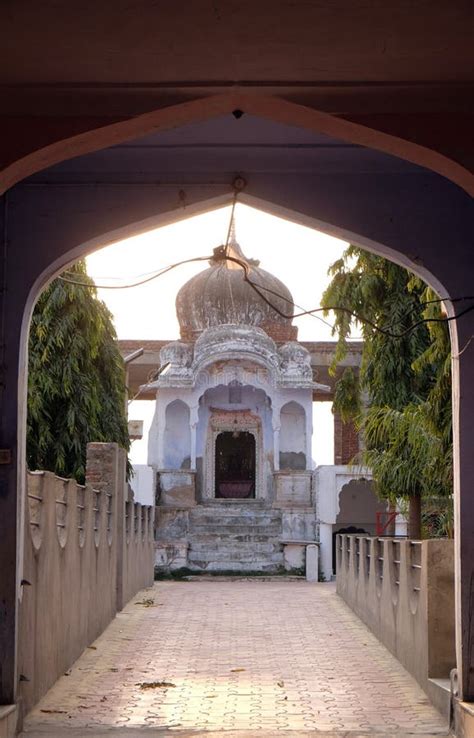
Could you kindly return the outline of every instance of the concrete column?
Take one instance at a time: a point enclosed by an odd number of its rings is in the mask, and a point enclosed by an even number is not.
[[[6,231],[7,215],[7,194],[0,199],[0,233],[5,234],[5,241],[0,254],[0,483],[0,559],[1,563],[0,592],[0,705],[10,705],[16,702],[18,679],[17,664],[18,611],[21,594],[20,582],[22,577],[23,559],[23,524],[26,501],[26,465],[25,442],[27,377],[26,372],[26,350],[21,352],[23,316],[31,284],[28,273],[29,265],[20,258],[11,255]],[[26,334],[23,338],[23,347],[26,349]]]
[[[164,469],[164,439],[166,420],[165,412],[165,408],[160,400],[159,395],[157,398],[157,410],[156,410],[158,418],[157,429],[157,447],[158,469]]]
[[[115,605],[116,611],[120,611],[125,604],[123,590],[123,564],[125,533],[125,503],[128,490],[126,480],[126,452],[115,443],[108,443],[92,442],[87,445],[86,478],[86,484],[101,492],[105,495],[112,495],[111,501],[112,523],[112,536],[111,545],[114,552],[116,585],[116,601]],[[103,499],[102,503],[107,510],[107,500]]]
[[[190,469],[195,472],[196,468],[196,433],[197,427],[195,423],[190,426],[191,434],[191,438],[190,461]]]
[[[312,470],[312,435],[313,431],[312,422],[312,416],[311,409],[306,411],[306,447],[305,451],[306,455],[306,470]]]
[[[474,468],[473,440],[474,434],[474,312],[457,320],[458,338],[457,346],[453,341],[453,426],[454,448],[455,512],[455,551],[456,621],[456,652],[460,697],[465,701],[470,702],[474,701],[474,513],[474,499],[473,490]]]
[[[319,551],[317,545],[306,545],[306,580],[309,582],[317,582],[319,573],[318,569],[319,557]]]
[[[198,414],[198,407],[190,407],[190,424],[191,438],[190,461],[190,469],[195,472],[196,469],[196,448],[197,436]]]
[[[332,524],[324,523],[320,522],[320,560],[321,558],[320,569],[326,580],[330,581],[334,571],[332,545]]]
[[[280,447],[280,426],[278,426],[273,428],[273,442],[274,450],[273,448],[274,458],[274,470],[279,472],[280,467],[279,463]]]

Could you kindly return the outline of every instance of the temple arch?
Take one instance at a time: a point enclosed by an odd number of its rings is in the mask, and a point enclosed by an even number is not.
[[[10,286],[5,298],[6,332],[5,344],[4,447],[13,449],[12,458],[19,461],[5,472],[9,495],[2,509],[4,519],[13,517],[17,511],[16,490],[21,491],[25,463],[24,450],[27,331],[32,308],[41,288],[71,261],[117,238],[232,201],[228,173],[236,167],[221,163],[225,176],[210,183],[207,171],[192,185],[183,177],[184,207],[176,177],[165,183],[111,187],[108,181],[88,187],[58,187],[58,182],[23,183],[8,193],[8,227],[6,233],[7,258],[5,279]],[[396,173],[385,172],[379,160],[380,170],[365,172],[362,179],[347,162],[347,168],[338,169],[339,174],[318,171],[282,172],[278,178],[271,172],[252,171],[240,166],[249,184],[240,201],[342,237],[409,268],[430,283],[442,297],[448,297],[447,310],[450,319],[456,313],[448,298],[469,294],[470,256],[467,197],[453,184],[433,174],[400,166]],[[456,526],[457,532],[457,581],[469,582],[472,571],[472,503],[468,492],[472,471],[472,459],[463,451],[472,435],[472,352],[466,349],[472,333],[472,320],[468,317],[451,325],[453,351]],[[328,134],[343,136],[342,121],[275,100],[269,104],[241,105],[245,112],[310,130],[323,129]],[[468,618],[470,602],[467,584],[456,593],[463,622]],[[372,149],[379,148],[374,139],[358,141]],[[14,577],[8,576],[8,593],[16,591]],[[10,532],[3,549],[11,548],[15,534]],[[405,152],[393,147],[390,153],[409,159]],[[385,185],[383,203],[372,206]],[[468,668],[460,682],[471,678]],[[14,254],[24,254],[20,266]],[[181,123],[168,111],[174,124]],[[458,640],[463,629],[458,622]]]
[[[164,468],[177,470],[190,468],[191,450],[190,410],[187,404],[179,398],[167,404],[165,414],[164,445]]]
[[[294,401],[289,401],[280,409],[280,441],[279,464],[281,470],[305,470],[307,466],[306,449],[307,445],[306,440],[306,412],[302,405]]]

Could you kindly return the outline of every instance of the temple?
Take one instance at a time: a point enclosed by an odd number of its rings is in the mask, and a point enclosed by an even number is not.
[[[175,303],[182,339],[161,346],[158,377],[143,390],[157,394],[154,417],[149,436],[148,464],[153,470],[156,499],[156,565],[162,570],[185,568],[195,571],[244,571],[273,572],[304,569],[307,547],[324,542],[327,549],[332,548],[332,526],[321,529],[317,492],[318,479],[324,480],[327,490],[322,506],[338,512],[336,478],[325,466],[316,472],[312,458],[313,395],[330,397],[332,387],[314,381],[310,351],[297,340],[297,328],[292,324],[293,298],[285,284],[243,254],[233,231],[228,246],[216,249],[208,268],[194,276],[179,291]],[[358,475],[343,468],[342,484]],[[326,567],[332,575],[332,560]],[[333,552],[326,551],[326,560]]]

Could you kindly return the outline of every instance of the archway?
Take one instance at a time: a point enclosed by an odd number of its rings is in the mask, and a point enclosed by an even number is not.
[[[287,403],[281,408],[280,415],[280,456],[279,465],[281,470],[304,470],[308,468],[308,460],[306,457],[307,439],[306,428],[306,414],[304,408],[298,403],[292,401]],[[305,452],[300,450],[305,448]]]
[[[334,571],[336,574],[336,538],[339,533],[362,534],[369,536],[376,536],[376,517],[378,512],[385,512],[387,508],[387,503],[377,498],[374,490],[372,481],[364,478],[358,478],[346,482],[339,493],[339,508],[332,534],[333,560]]]
[[[465,195],[440,177],[428,176],[418,171],[409,176],[410,187],[401,188],[394,174],[377,173],[362,183],[349,179],[347,172],[326,177],[324,184],[308,174],[286,172],[282,180],[254,175],[241,200],[255,206],[259,203],[270,211],[342,236],[408,267],[428,281],[445,298],[468,295],[470,255],[468,243],[468,211]],[[130,183],[130,188],[112,193],[110,184],[94,192],[94,209],[87,211],[93,193],[80,188],[66,194],[64,187],[52,209],[60,214],[53,227],[44,220],[44,207],[51,209],[49,193],[20,187],[9,196],[7,233],[9,254],[31,255],[32,259],[8,260],[7,278],[13,289],[4,299],[6,379],[4,430],[5,447],[15,449],[19,438],[18,469],[8,469],[5,480],[9,490],[4,519],[11,520],[16,510],[16,478],[21,479],[24,466],[21,449],[24,435],[24,376],[26,334],[32,305],[42,286],[68,263],[85,253],[128,232],[146,229],[183,213],[175,185],[165,190],[158,204],[151,191],[145,196]],[[468,389],[472,361],[469,351],[462,353],[471,337],[472,325],[467,318],[463,323],[452,323],[453,349],[458,358],[454,363],[458,580],[468,581],[473,559],[470,515],[472,504],[462,492],[469,484],[472,462],[461,456],[462,441],[472,434],[472,389]],[[247,99],[248,110],[310,130],[330,130],[331,116],[321,116],[283,101],[267,102],[261,106]],[[232,196],[228,182],[222,175],[218,185],[204,181],[194,184],[185,214],[229,202]],[[214,103],[166,112],[169,125],[227,110],[238,98],[220,99]],[[465,667],[463,674],[464,696],[472,695],[473,686],[466,668],[471,657],[459,641],[458,664]],[[470,594],[458,587],[458,610],[463,622],[469,623]],[[451,232],[456,234],[455,251],[447,254],[442,247]],[[11,576],[6,584],[7,601],[14,603],[16,586]],[[15,533],[10,531],[4,539],[5,551],[16,549]],[[374,210],[373,205],[384,180],[387,184],[382,205]],[[42,220],[42,227],[36,230],[35,252],[32,248],[31,232]],[[340,133],[350,138],[355,131],[348,123]],[[71,248],[64,236],[73,233],[75,246]],[[453,304],[447,303],[448,317],[454,317]],[[466,389],[461,407],[459,393],[461,384]],[[14,657],[12,649],[7,647],[11,664]],[[416,196],[416,211],[411,205]],[[17,384],[20,401],[17,409]]]
[[[190,420],[190,411],[188,406],[182,401],[178,399],[167,405],[165,412],[164,449],[163,467],[172,470],[189,469],[191,464],[191,443]]]

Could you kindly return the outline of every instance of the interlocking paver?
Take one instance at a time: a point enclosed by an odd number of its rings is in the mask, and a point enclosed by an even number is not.
[[[414,680],[337,596],[333,585],[290,581],[243,580],[162,582],[136,596],[74,665],[69,675],[62,677],[28,716],[24,733],[46,736],[114,735],[109,731],[116,727],[118,735],[146,735],[152,726],[159,735],[251,736],[336,734],[397,736],[447,736],[447,726]],[[143,683],[162,682],[174,684],[143,688]],[[152,608],[137,604],[148,598],[155,599]]]

